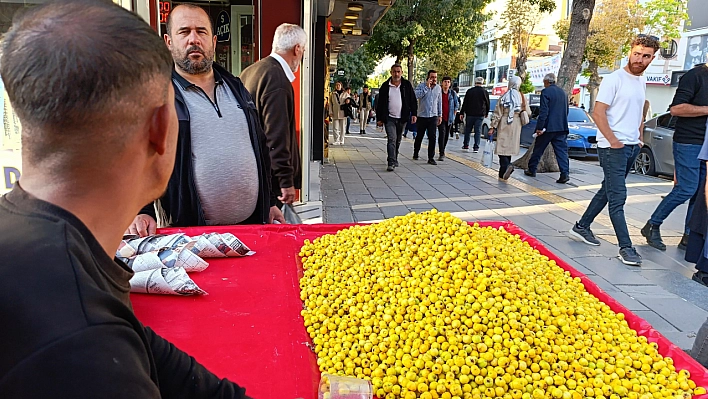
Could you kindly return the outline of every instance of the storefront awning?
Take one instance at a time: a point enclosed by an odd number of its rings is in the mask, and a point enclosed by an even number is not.
[[[330,32],[330,47],[332,53],[352,53],[370,38],[375,26],[393,4],[396,0],[361,0],[357,1],[339,0],[334,0],[334,8],[329,18],[331,25]]]

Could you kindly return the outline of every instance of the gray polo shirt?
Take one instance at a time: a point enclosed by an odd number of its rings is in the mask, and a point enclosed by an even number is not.
[[[250,137],[249,128],[245,113],[234,95],[224,81],[217,75],[213,102],[199,86],[175,79],[176,85],[182,94],[189,112],[190,118],[192,158],[196,189],[200,199],[207,225],[230,225],[242,222],[251,216],[256,208],[259,191],[259,183],[257,163]]]

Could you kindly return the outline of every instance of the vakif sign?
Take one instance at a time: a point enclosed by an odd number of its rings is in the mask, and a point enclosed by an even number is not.
[[[660,85],[668,86],[671,82],[671,75],[667,74],[646,74],[645,76],[647,84]]]

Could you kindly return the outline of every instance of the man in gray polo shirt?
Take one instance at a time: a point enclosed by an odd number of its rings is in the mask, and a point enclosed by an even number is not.
[[[255,105],[240,80],[213,62],[216,40],[209,17],[204,10],[195,5],[185,4],[174,8],[169,17],[164,38],[175,62],[173,81],[179,125],[179,138],[174,171],[164,195],[153,204],[147,205],[135,219],[128,232],[142,236],[154,233],[158,223],[162,226],[191,226],[271,223],[275,220],[284,223],[283,215],[275,205],[277,199],[270,189],[270,160],[263,132],[260,127]]]

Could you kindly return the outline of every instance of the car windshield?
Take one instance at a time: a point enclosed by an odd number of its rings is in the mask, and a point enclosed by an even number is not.
[[[568,118],[568,122],[583,123],[594,123],[594,122],[588,113],[583,110],[578,108],[569,108]]]

